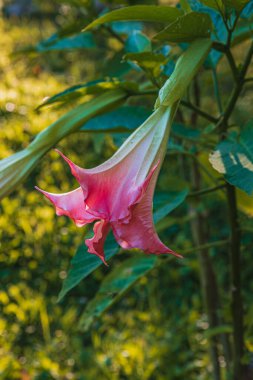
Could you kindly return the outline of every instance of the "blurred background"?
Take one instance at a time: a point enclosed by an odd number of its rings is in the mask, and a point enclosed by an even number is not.
[[[12,380],[77,379],[84,380],[103,379],[120,380],[124,379],[139,380],[210,380],[210,362],[208,348],[208,324],[202,300],[198,258],[194,252],[189,253],[183,263],[174,260],[142,277],[127,294],[85,332],[79,331],[77,322],[89,300],[93,298],[104,276],[121,261],[124,252],[114,257],[109,268],[101,267],[72,290],[60,303],[56,301],[70,265],[70,261],[84,238],[85,230],[76,228],[72,222],[65,217],[57,218],[52,206],[33,189],[35,185],[52,192],[66,192],[75,188],[76,184],[67,167],[54,151],[50,151],[43,159],[22,186],[0,203],[0,379]],[[115,29],[100,28],[85,41],[62,39],[54,43],[54,36],[59,30],[67,38],[73,34],[78,25],[85,25],[101,12],[119,5],[133,5],[136,1],[34,0],[2,1],[0,3],[1,13],[0,30],[0,160],[26,147],[36,134],[48,126],[80,100],[74,99],[66,104],[56,104],[49,108],[36,109],[45,99],[71,86],[108,77],[116,77],[128,74],[129,64],[121,61],[122,51],[121,41],[114,36]],[[124,139],[125,135],[76,133],[57,144],[59,148],[81,167],[92,167],[110,157],[117,150],[118,139]],[[160,227],[161,235],[168,245],[190,249],[193,245],[189,221],[191,217],[185,212],[186,206],[182,205],[170,214]],[[223,315],[226,323],[230,323],[228,296],[228,271],[226,261],[226,247],[220,247],[218,256],[215,249],[211,251],[222,295]],[[250,254],[245,257],[243,279],[247,286],[244,292],[246,303],[245,318],[247,325],[247,349],[253,353],[253,309],[252,298],[253,284]],[[228,229],[223,220],[225,207],[223,199],[211,196],[206,199],[206,211],[210,221],[215,216],[215,222],[212,226],[213,236],[227,239]],[[166,161],[159,180],[158,189],[167,190],[168,175],[176,175],[181,164],[176,155],[170,157],[170,164]],[[245,113],[252,103],[252,97],[247,93],[236,116],[237,120],[247,119]],[[144,106],[146,114],[151,113],[155,97],[134,99],[134,104]],[[242,207],[249,209],[243,217],[248,228],[252,228],[249,216],[252,211],[252,199],[242,203],[245,195],[241,195]],[[222,91],[230,93],[230,78],[223,75]],[[145,1],[146,4],[174,4],[167,1]],[[212,84],[208,76],[204,77],[207,92]],[[204,103],[215,110],[211,99],[206,96]],[[252,244],[251,234],[245,236],[246,247]],[[224,365],[224,358],[220,356],[220,366]],[[221,64],[220,73],[227,69]],[[129,28],[138,28],[138,22]]]

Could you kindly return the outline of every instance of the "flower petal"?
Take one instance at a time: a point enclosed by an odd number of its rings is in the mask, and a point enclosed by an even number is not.
[[[85,243],[88,248],[88,252],[96,255],[102,260],[105,265],[108,265],[105,260],[104,249],[104,243],[108,234],[110,230],[110,224],[104,220],[102,220],[95,223],[93,228],[94,234],[93,238],[87,239],[86,238]]]
[[[156,233],[152,215],[152,204],[153,192],[156,180],[154,175],[152,180],[148,187],[147,191],[138,204],[134,205],[129,223],[113,222],[112,225],[114,235],[119,245],[125,249],[138,248],[142,250],[146,253],[161,254],[165,254],[169,253],[181,258],[182,256],[178,254],[163,244]]]
[[[80,187],[70,192],[62,194],[58,194],[50,193],[40,189],[36,186],[35,188],[43,194],[49,199],[51,203],[53,203],[56,208],[56,213],[59,217],[61,215],[66,215],[74,221],[76,225],[80,227],[88,223],[90,223],[97,219],[85,210],[83,192]]]
[[[84,169],[76,165],[69,159],[59,151],[57,151],[69,165],[72,173],[76,178],[82,188],[86,212],[97,218],[113,221],[122,220],[129,217],[129,207],[137,201],[142,195],[144,184],[149,182],[149,177],[154,172],[150,173],[144,182],[142,178],[136,179],[139,174],[140,168],[142,164],[143,154],[142,150],[146,151],[152,139],[152,134],[139,146],[121,161],[104,171],[94,171],[99,167],[92,169]]]

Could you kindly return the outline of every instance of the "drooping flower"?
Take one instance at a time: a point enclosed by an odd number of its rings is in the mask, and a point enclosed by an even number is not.
[[[118,244],[124,249],[138,248],[147,253],[160,254],[168,253],[180,256],[162,243],[155,230],[152,213],[153,196],[156,182],[166,149],[170,127],[176,106],[166,108],[161,106],[132,134],[112,157],[101,165],[91,169],[84,169],[76,165],[68,158],[58,151],[70,167],[72,173],[81,186],[73,191],[63,194],[52,194],[38,188],[55,206],[57,215],[65,215],[69,217],[79,226],[95,222],[93,229],[95,235],[90,239],[85,240],[89,252],[98,256],[105,264],[104,245],[106,237],[111,229]]]

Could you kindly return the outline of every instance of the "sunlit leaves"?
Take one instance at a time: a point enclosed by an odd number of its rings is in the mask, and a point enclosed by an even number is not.
[[[244,191],[250,195],[253,193],[253,132],[252,123],[249,123],[242,131],[240,136],[238,138],[233,136],[230,137],[218,144],[214,152],[211,154],[209,159],[212,165],[218,172],[223,174],[225,178],[228,182]]]
[[[172,23],[160,32],[154,36],[154,38],[162,41],[171,42],[188,42],[192,41],[197,38],[202,38],[209,37],[212,29],[212,23],[210,18],[208,14],[201,13],[197,12],[190,12],[178,18]]]
[[[141,5],[136,5],[134,6],[121,8],[105,14],[99,18],[94,21],[84,28],[84,31],[90,30],[94,27],[110,22],[117,21],[146,21],[162,23],[168,23],[173,21],[179,16],[183,14],[183,12],[177,8],[173,7],[165,6]]]

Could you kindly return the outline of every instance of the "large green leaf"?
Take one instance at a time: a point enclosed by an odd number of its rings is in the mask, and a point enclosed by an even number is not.
[[[96,26],[101,25],[105,23],[116,21],[146,21],[164,23],[168,23],[174,21],[178,17],[184,13],[180,10],[178,8],[166,6],[144,5],[136,5],[134,6],[121,8],[105,14],[91,23],[85,27],[83,31],[89,30]]]
[[[83,243],[77,250],[76,254],[71,261],[71,266],[67,276],[63,283],[62,288],[60,292],[58,298],[58,302],[73,288],[77,285],[85,278],[102,264],[101,260],[98,257],[87,252],[87,248]],[[119,247],[111,233],[106,240],[105,244],[105,248],[106,260],[108,260],[119,251]]]
[[[139,255],[126,260],[122,263],[114,268],[102,283],[100,288],[95,297],[88,305],[80,320],[79,326],[81,330],[88,330],[95,318],[99,317],[121,297],[122,297],[129,288],[134,285],[137,280],[146,274],[152,269],[153,269],[157,261],[157,257],[155,255],[149,256],[145,256],[138,254]]]
[[[139,106],[124,106],[112,111],[96,117],[90,120],[82,126],[80,130],[86,132],[116,132],[131,131],[135,129],[140,125],[150,116],[151,112],[148,108],[143,107]]]
[[[210,50],[212,42],[208,39],[200,39],[193,42],[189,47],[180,57],[177,62],[174,70],[170,77],[160,91],[155,107],[157,108],[161,105],[167,106],[169,107],[177,101],[181,99],[190,83],[202,65],[207,55]]]
[[[224,174],[226,180],[231,184],[243,190],[251,196],[253,193],[253,122],[251,122],[243,129],[239,138],[231,137],[219,143],[214,152],[210,155],[209,160],[213,167],[220,173]]]
[[[154,36],[154,39],[170,42],[189,42],[194,40],[198,38],[202,38],[209,37],[211,33],[212,27],[212,23],[211,19],[208,14],[201,13],[197,12],[190,12],[178,18],[172,23],[160,32]]]

